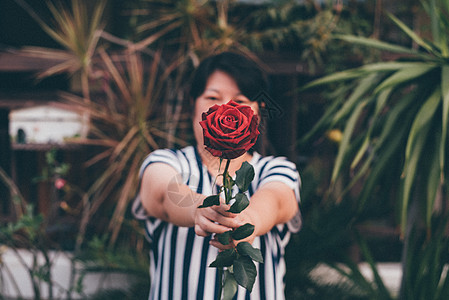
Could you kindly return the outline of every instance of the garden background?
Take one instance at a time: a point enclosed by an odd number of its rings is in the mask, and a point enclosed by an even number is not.
[[[141,227],[130,215],[130,204],[136,193],[138,168],[146,154],[157,148],[183,146],[190,141],[184,96],[191,72],[201,59],[213,53],[232,49],[258,61],[269,73],[272,88],[264,96],[269,104],[265,143],[267,152],[286,156],[297,164],[302,177],[301,208],[304,218],[303,230],[292,238],[287,250],[286,299],[445,299],[449,298],[448,255],[448,175],[449,59],[449,3],[445,0],[415,0],[231,1],[170,0],[46,1],[2,0],[0,7],[0,298],[65,299],[145,299],[148,288],[148,246]],[[68,113],[76,122],[78,131],[60,139],[37,140],[37,122],[55,122],[50,126],[62,128],[62,115]],[[34,124],[30,131],[14,127],[20,115]],[[394,285],[382,271],[391,266],[400,273]],[[24,272],[24,280],[16,276],[8,258],[13,258]],[[61,259],[68,264],[63,274],[56,272]],[[42,118],[36,117],[36,108],[46,111]],[[25,285],[30,287],[30,293],[24,292]]]

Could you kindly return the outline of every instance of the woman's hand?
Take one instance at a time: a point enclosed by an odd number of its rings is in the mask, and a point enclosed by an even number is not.
[[[269,182],[259,189],[251,198],[249,206],[239,214],[232,214],[236,223],[240,223],[240,225],[232,228],[235,228],[246,223],[249,223],[255,226],[253,234],[246,238],[238,241],[232,240],[230,245],[223,246],[216,238],[211,241],[211,245],[212,245],[220,249],[225,249],[234,247],[240,242],[245,241],[252,244],[256,236],[260,236],[265,234],[273,228],[273,226],[287,222],[296,214],[298,207],[293,191],[289,187],[282,183],[278,182]]]
[[[230,205],[224,204],[220,205],[216,205],[204,208],[196,208],[194,215],[195,231],[197,235],[202,236],[207,236],[212,234],[223,233],[232,229],[233,228],[240,226],[239,220],[235,218],[238,215],[228,212]]]
[[[254,241],[255,235],[254,233],[245,239],[239,240],[231,240],[228,245],[224,245],[218,241],[216,234],[224,233],[230,230],[234,230],[239,227],[247,223],[252,223],[250,216],[244,212],[237,214],[228,212],[230,205],[222,204],[219,206],[213,206],[205,208],[198,208],[195,214],[195,233],[202,236],[214,235],[210,242],[211,245],[221,250],[228,249],[234,247],[239,243],[243,241],[251,243]]]

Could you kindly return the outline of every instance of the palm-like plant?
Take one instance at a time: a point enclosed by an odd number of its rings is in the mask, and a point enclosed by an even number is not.
[[[266,1],[262,4],[254,5],[231,0],[214,1],[194,0],[146,0],[139,2],[134,14],[138,16],[143,16],[141,23],[138,27],[138,33],[143,37],[137,46],[145,47],[159,40],[166,47],[173,47],[183,51],[183,56],[194,60],[194,64],[201,58],[214,52],[233,49],[252,56],[252,51],[262,51],[266,49],[277,49],[294,45],[307,45],[312,51],[307,53],[317,57],[318,53],[323,51],[330,38],[330,34],[335,28],[342,7],[333,10],[331,5],[321,6],[312,1],[302,4],[290,0],[284,1]]]
[[[120,232],[130,200],[135,196],[138,183],[138,171],[143,158],[152,151],[160,147],[161,141],[167,140],[167,134],[162,131],[164,120],[157,116],[161,114],[158,105],[162,103],[170,89],[167,85],[170,81],[163,77],[164,71],[161,67],[160,52],[156,53],[152,56],[130,49],[122,53],[110,54],[103,50],[98,51],[102,61],[95,70],[104,90],[105,100],[99,100],[95,103],[86,103],[83,99],[73,95],[64,95],[71,105],[75,104],[82,112],[86,112],[93,118],[89,137],[82,139],[74,139],[73,142],[101,146],[103,150],[88,161],[86,165],[93,165],[101,161],[105,163],[105,168],[89,189],[88,193],[91,200],[87,205],[85,213],[82,231],[106,200],[110,203],[114,203],[113,214],[108,227],[108,232],[112,232],[110,243],[114,244]]]
[[[44,21],[32,11],[28,11],[49,35],[62,45],[63,50],[40,48],[26,49],[23,54],[44,57],[59,58],[62,62],[41,73],[41,77],[50,76],[59,73],[80,74],[82,91],[81,95],[66,94],[62,95],[70,104],[69,109],[76,107],[82,114],[90,119],[89,134],[72,140],[70,142],[103,147],[99,153],[86,162],[87,167],[95,165],[105,167],[92,182],[83,200],[83,214],[77,249],[83,241],[87,226],[100,208],[109,208],[113,213],[108,226],[100,231],[111,233],[109,243],[114,244],[121,230],[125,213],[131,198],[135,196],[138,183],[138,169],[145,155],[159,147],[162,140],[166,140],[169,135],[163,132],[163,120],[157,117],[163,100],[172,96],[167,96],[174,89],[166,87],[171,83],[166,67],[162,63],[160,52],[138,51],[138,47],[129,41],[122,41],[126,49],[110,54],[100,47],[101,38],[108,35],[103,33],[102,15],[107,2],[103,0],[90,5],[84,1],[71,0],[71,7],[63,7],[47,2],[53,17],[51,24]],[[25,8],[25,2],[17,0]],[[172,142],[179,141],[173,137]],[[95,94],[95,100],[90,98]]]
[[[57,74],[70,74],[74,83],[80,82],[80,87],[84,101],[90,102],[90,90],[89,81],[93,74],[91,68],[93,63],[92,60],[95,54],[104,25],[102,21],[104,10],[106,5],[106,1],[102,0],[95,3],[92,8],[83,1],[71,1],[71,9],[67,9],[61,5],[56,5],[47,0],[47,5],[51,13],[52,18],[51,22],[45,21],[36,14],[28,5],[24,0],[14,0],[30,14],[46,33],[62,47],[62,50],[37,47],[27,47],[21,51],[21,55],[36,57],[58,61],[54,66],[42,72],[38,75],[38,79],[40,79]],[[88,114],[83,114],[83,124],[82,135],[86,136],[89,129],[90,117]]]
[[[363,187],[358,195],[357,205],[362,210],[375,201],[377,205],[387,205],[374,196],[379,195],[379,189],[388,189],[398,198],[399,219],[402,235],[406,237],[405,247],[410,253],[405,259],[408,263],[420,264],[420,268],[435,266],[432,280],[428,280],[426,291],[435,291],[426,299],[443,299],[437,293],[448,293],[448,276],[444,279],[442,271],[446,250],[441,250],[448,242],[436,233],[444,234],[443,227],[449,217],[447,210],[448,158],[449,92],[449,5],[447,1],[431,0],[423,4],[430,17],[432,42],[420,37],[402,22],[393,16],[391,18],[412,40],[417,45],[416,50],[375,40],[351,36],[339,36],[345,41],[400,54],[398,60],[369,64],[353,69],[333,74],[310,83],[306,88],[327,84],[335,84],[334,101],[315,128],[306,139],[324,128],[343,128],[343,136],[336,159],[332,177],[333,184],[345,174],[353,174],[340,198],[358,182],[363,182]],[[421,219],[425,225],[427,238],[419,244],[420,250],[409,248],[408,241],[410,230],[418,230]],[[411,279],[410,268],[405,268],[403,295],[415,285],[418,290],[418,278]],[[436,292],[440,279],[444,280],[443,291]],[[442,241],[437,247],[430,242],[434,238]],[[419,262],[418,256],[410,257],[419,252],[423,260]],[[430,272],[421,272],[422,276],[431,276]],[[351,83],[342,86],[337,83]]]
[[[148,35],[138,43],[138,47],[145,47],[157,41],[163,40],[166,45],[184,45],[184,47],[200,47],[203,42],[201,34],[206,28],[212,25],[210,18],[214,12],[210,9],[214,8],[208,1],[200,0],[183,0],[179,1],[163,0],[145,0],[143,4],[147,3],[147,9],[143,10],[139,9],[140,13],[145,15],[146,21],[138,26],[138,32],[144,32]]]
[[[29,8],[25,1],[18,0],[14,0],[20,5],[25,8],[47,34],[64,48],[61,50],[36,47],[31,47],[25,48],[22,54],[27,55],[50,59],[56,59],[61,62],[43,72],[38,76],[42,78],[62,73],[77,74],[81,83],[81,88],[84,99],[89,100],[89,77],[91,74],[92,59],[95,53],[101,33],[104,27],[102,20],[104,11],[106,4],[105,0],[97,1],[92,9],[83,1],[71,1],[71,9],[64,8],[60,5],[56,5],[49,1],[47,4],[53,18],[50,22],[42,20],[36,13]]]
[[[326,44],[330,39],[330,34],[335,28],[336,15],[331,13],[331,9],[325,9],[317,12],[310,8],[310,3],[304,4],[299,4],[295,1],[268,1],[262,4],[254,5],[231,0],[210,1],[200,0],[145,0],[136,2],[133,12],[138,24],[137,32],[141,39],[136,44],[137,49],[143,49],[147,47],[163,47],[171,62],[166,71],[174,73],[174,90],[179,91],[178,95],[170,100],[167,104],[167,115],[175,121],[166,130],[174,136],[180,117],[183,97],[182,93],[185,89],[185,83],[189,81],[192,68],[198,64],[200,60],[211,54],[230,50],[239,52],[261,63],[256,54],[267,48],[272,49],[277,49],[290,43],[287,48],[302,42],[314,46],[312,51],[303,54],[312,65],[314,60],[319,60]],[[315,18],[305,19],[303,7],[305,7],[308,15],[309,10]]]

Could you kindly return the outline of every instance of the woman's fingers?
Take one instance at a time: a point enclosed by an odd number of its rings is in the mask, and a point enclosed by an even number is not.
[[[208,221],[198,222],[195,226],[195,233],[198,235],[203,236],[207,236],[213,233],[222,233],[230,230],[230,228],[210,221],[211,220],[206,220]]]
[[[227,211],[229,210],[231,206],[227,204],[220,204],[222,205],[212,207],[217,211],[217,212],[226,217],[230,218],[234,218],[238,215]]]
[[[222,233],[231,230],[240,226],[244,224],[240,218],[236,218],[237,214],[227,212],[229,209],[229,205],[221,205],[204,208],[198,208],[195,213],[195,233],[200,236],[207,236],[211,234],[218,233]],[[215,246],[217,246],[218,240],[211,243]],[[222,249],[223,245],[220,244],[221,246],[216,248]],[[223,248],[226,249],[230,247]]]
[[[203,208],[197,209],[195,220],[195,231],[197,235],[205,237],[214,234],[223,233],[241,226],[246,223],[252,223],[250,218],[245,214],[234,214],[226,212],[227,208],[225,207],[218,207],[214,206],[214,207]],[[221,250],[225,250],[236,246],[239,242],[246,241],[252,243],[254,239],[254,234],[244,239],[236,241],[232,240],[226,245],[221,244],[215,236],[211,240],[209,244]],[[230,214],[230,217],[223,215],[225,214]]]
[[[197,235],[203,236],[207,236],[213,233],[222,233],[231,229],[231,228],[220,222],[226,218],[214,209],[209,207],[210,208],[200,208],[196,210],[195,217],[195,231]]]

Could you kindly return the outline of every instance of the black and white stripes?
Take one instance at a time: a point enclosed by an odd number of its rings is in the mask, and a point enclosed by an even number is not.
[[[201,237],[196,235],[193,228],[179,227],[152,217],[148,217],[141,204],[138,196],[133,204],[133,212],[136,218],[144,221],[146,233],[151,244],[150,263],[151,288],[149,299],[217,299],[218,276],[215,268],[207,267],[216,258],[217,249],[209,245],[210,237]],[[251,295],[244,289],[240,287],[235,299],[284,299],[284,285],[283,278],[285,273],[284,250],[292,232],[298,231],[301,224],[299,212],[296,217],[286,224],[277,225],[268,234],[256,238],[253,245],[261,250],[264,257],[264,264],[257,265],[258,275]],[[214,179],[203,165],[197,151],[192,145],[180,150],[157,149],[147,157],[141,167],[140,175],[142,175],[146,167],[153,163],[159,162],[168,164],[177,170],[182,178],[182,182],[190,187],[192,191],[206,195],[217,194],[218,187],[214,184]],[[261,157],[258,153],[254,153],[251,162],[255,170],[255,177],[248,191],[249,197],[263,184],[273,181],[280,181],[291,187],[299,201],[300,178],[295,165],[284,158],[266,157]]]

